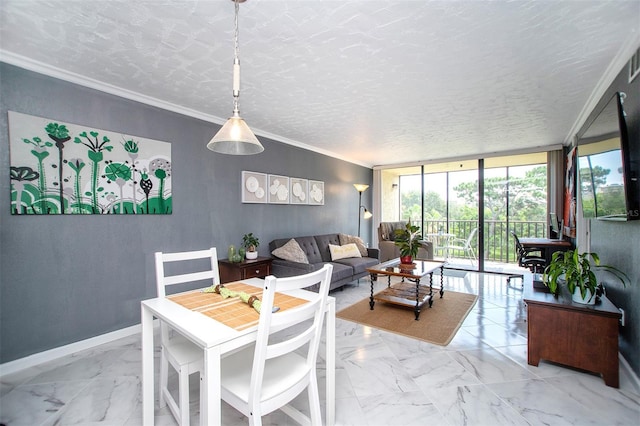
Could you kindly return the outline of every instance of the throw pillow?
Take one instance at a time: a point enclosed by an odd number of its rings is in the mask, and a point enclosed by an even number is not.
[[[329,244],[330,253],[333,261],[346,258],[362,257],[358,248],[353,242],[349,244],[343,245],[341,246]]]
[[[308,264],[309,262],[307,257],[305,253],[295,239],[290,239],[285,245],[272,251],[272,255],[282,259],[295,262]]]
[[[368,256],[368,251],[366,246],[363,240],[359,237],[340,233],[339,236],[340,244],[343,246],[350,243],[354,243],[357,247],[360,252],[361,256],[364,257]]]

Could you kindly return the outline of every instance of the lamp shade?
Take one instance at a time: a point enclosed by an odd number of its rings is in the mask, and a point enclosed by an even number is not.
[[[247,155],[256,154],[264,151],[264,148],[242,118],[238,114],[234,112],[234,114],[222,127],[215,135],[207,145],[207,148],[215,152],[234,155]]]
[[[368,189],[369,185],[365,184],[353,184],[357,191],[361,193]]]
[[[369,219],[373,216],[372,213],[365,208],[364,210],[363,217],[365,219]]]

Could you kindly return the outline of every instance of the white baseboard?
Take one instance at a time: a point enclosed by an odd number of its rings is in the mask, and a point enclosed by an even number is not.
[[[50,361],[84,350],[93,348],[93,347],[111,342],[122,338],[141,333],[141,325],[140,324],[125,328],[101,335],[35,354],[19,359],[2,364],[0,364],[0,375],[11,374]]]

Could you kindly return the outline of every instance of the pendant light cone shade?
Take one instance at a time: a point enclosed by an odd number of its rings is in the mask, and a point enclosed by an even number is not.
[[[234,112],[234,114],[223,126],[216,134],[207,145],[207,148],[218,153],[234,155],[247,155],[256,154],[264,151],[264,148],[250,129],[244,120],[238,114]]]
[[[256,154],[264,151],[264,148],[245,122],[239,115],[238,103],[240,92],[240,64],[238,52],[238,23],[239,3],[246,1],[244,0],[233,0],[235,4],[235,25],[234,48],[233,79],[233,103],[234,107],[232,115],[209,142],[206,148],[218,153],[234,155],[247,155]]]

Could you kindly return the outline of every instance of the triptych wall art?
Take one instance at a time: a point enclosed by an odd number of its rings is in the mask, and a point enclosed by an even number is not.
[[[269,174],[247,171],[242,171],[242,186],[241,190],[243,203],[295,204],[298,205],[324,205],[324,182],[320,181]]]
[[[9,111],[10,150],[11,212],[15,215],[100,214],[172,214],[171,143],[126,135],[119,133]]]

